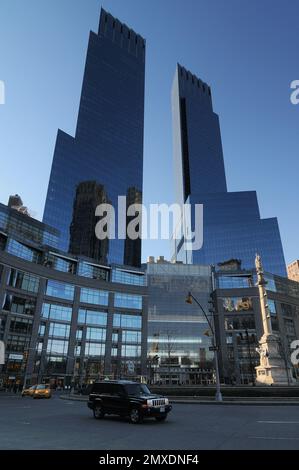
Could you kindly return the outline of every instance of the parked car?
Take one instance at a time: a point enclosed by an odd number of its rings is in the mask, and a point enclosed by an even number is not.
[[[37,385],[32,396],[33,396],[34,399],[41,398],[51,398],[52,394],[51,393],[50,385],[46,384],[40,384],[38,385]]]
[[[165,421],[169,412],[171,411],[172,407],[169,403],[168,398],[158,395],[152,394],[145,384],[129,381],[120,380],[118,381],[107,381],[95,382],[92,387],[89,397],[88,406],[93,412],[94,418],[99,419],[104,418],[105,414],[115,414],[121,416],[128,416],[131,422],[135,424],[142,422],[144,418],[154,418],[158,421]]]
[[[32,397],[35,391],[36,387],[36,385],[32,386],[31,386],[22,390],[21,396],[23,397],[26,396],[30,396]]]

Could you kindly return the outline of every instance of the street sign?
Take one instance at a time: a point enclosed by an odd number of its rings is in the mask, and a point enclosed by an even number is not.
[[[9,354],[9,359],[13,360],[22,361],[23,359],[23,354]]]
[[[210,346],[209,349],[209,351],[215,351],[213,352],[218,351],[219,348],[214,346]]]
[[[135,365],[133,361],[128,361],[127,366],[129,372],[132,373],[135,371]]]

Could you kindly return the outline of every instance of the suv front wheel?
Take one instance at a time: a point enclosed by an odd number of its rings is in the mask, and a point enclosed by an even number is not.
[[[140,412],[137,408],[133,408],[130,412],[130,419],[131,423],[136,424],[141,423],[143,420],[142,414]]]
[[[102,406],[100,404],[96,404],[93,410],[94,418],[96,419],[100,419],[104,418],[104,414]]]

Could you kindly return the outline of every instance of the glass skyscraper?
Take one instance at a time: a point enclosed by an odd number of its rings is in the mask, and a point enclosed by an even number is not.
[[[193,209],[195,204],[203,204],[203,245],[201,249],[192,251],[187,249],[183,238],[175,240],[174,253],[174,259],[187,263],[202,264],[217,264],[229,259],[241,259],[243,268],[251,268],[254,264],[255,255],[257,251],[261,256],[266,270],[282,276],[286,276],[286,270],[284,256],[277,219],[275,218],[261,219],[258,204],[256,191],[228,192],[227,188],[223,156],[220,129],[218,116],[213,111],[210,87],[180,65],[177,65],[172,91],[172,104],[176,190],[176,201],[181,204],[190,203]],[[194,212],[192,208],[191,214],[191,229],[194,230]],[[182,233],[188,233],[188,228],[183,227]]]
[[[74,138],[60,130],[58,132],[47,196],[44,213],[43,221],[59,230],[61,234],[60,249],[66,251],[70,250],[70,230],[76,193],[80,184],[92,181],[100,185],[108,200],[114,207],[117,215],[118,196],[127,196],[133,204],[132,194],[136,194],[139,203],[142,197],[143,157],[144,105],[145,53],[145,39],[102,9],[98,33],[90,32],[89,42],[76,132]],[[109,240],[108,263],[139,265],[141,256],[141,240],[131,242],[128,250],[128,240],[117,239]],[[116,236],[118,227],[116,218]],[[88,252],[79,254],[88,256]]]

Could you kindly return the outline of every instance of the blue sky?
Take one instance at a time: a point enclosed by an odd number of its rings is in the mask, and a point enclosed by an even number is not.
[[[176,62],[180,63],[212,86],[214,109],[220,117],[226,171],[229,190],[257,190],[262,217],[278,217],[287,262],[299,257],[298,177],[299,171],[298,142],[299,105],[295,106],[290,103],[290,82],[299,78],[298,39],[299,2],[295,0],[274,1],[268,0],[88,0],[0,0],[0,79],[6,83],[6,104],[0,106],[0,202],[7,202],[9,194],[18,193],[38,219],[42,216],[57,131],[58,127],[73,135],[77,117],[89,30],[97,30],[100,8],[102,6],[142,35],[147,41],[145,134],[144,191],[145,202],[172,202],[174,194],[173,179],[170,92]],[[163,254],[170,257],[169,242],[144,242],[143,256]]]

